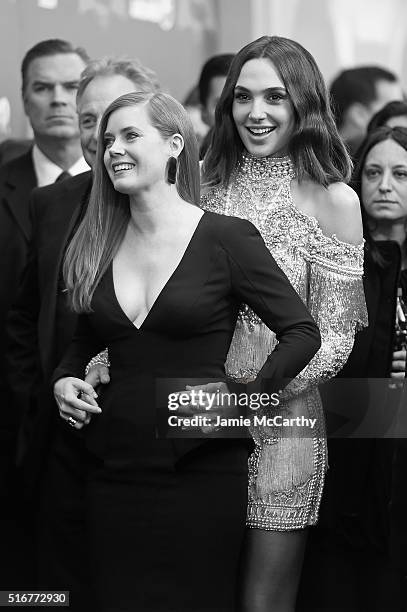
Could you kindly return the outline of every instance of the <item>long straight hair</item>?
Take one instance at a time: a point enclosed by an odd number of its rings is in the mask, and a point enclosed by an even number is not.
[[[367,214],[363,203],[362,186],[362,177],[368,154],[372,148],[378,144],[387,140],[392,140],[407,152],[407,128],[382,126],[368,132],[356,155],[357,161],[350,185],[357,193],[360,201],[364,235],[366,242],[366,247],[375,263],[382,267],[386,266],[387,263],[383,256],[380,252],[372,236],[371,229],[372,221]],[[407,243],[405,239],[404,244],[404,250],[407,251]]]
[[[352,163],[338,132],[330,106],[329,98],[323,77],[313,57],[304,47],[292,40],[276,36],[263,36],[247,45],[238,52],[232,62],[223,91],[215,111],[215,126],[210,147],[204,161],[204,171],[203,185],[208,186],[219,184],[227,186],[233,171],[240,163],[244,147],[236,128],[232,113],[235,87],[243,66],[249,60],[261,58],[269,59],[284,84],[292,104],[295,122],[295,128],[289,143],[289,153],[294,163],[298,179],[309,177],[319,184],[327,186],[331,183],[341,181],[348,182],[351,173]]]
[[[187,113],[180,103],[167,94],[161,93],[134,92],[119,97],[107,108],[101,120],[98,138],[98,142],[93,184],[86,213],[66,252],[63,267],[64,279],[71,308],[76,312],[90,312],[92,299],[95,289],[114,257],[124,237],[130,218],[129,196],[115,191],[104,164],[104,136],[110,115],[118,109],[145,104],[152,126],[159,131],[164,140],[179,132],[184,140],[184,147],[177,159],[176,188],[179,195],[183,200],[198,206],[200,198],[199,161],[198,145],[191,122]]]

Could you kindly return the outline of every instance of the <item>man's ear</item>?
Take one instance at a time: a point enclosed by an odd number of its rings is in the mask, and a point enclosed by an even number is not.
[[[184,140],[181,134],[177,133],[171,137],[170,142],[170,153],[172,156],[177,158],[180,154],[184,147]]]
[[[371,117],[371,113],[367,107],[361,103],[355,102],[348,107],[346,114],[346,121],[353,126],[363,131],[365,131],[368,123]]]

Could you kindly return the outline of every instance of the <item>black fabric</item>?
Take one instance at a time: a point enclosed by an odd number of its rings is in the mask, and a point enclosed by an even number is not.
[[[393,502],[395,522],[402,528],[397,532],[404,535],[404,544],[407,548],[406,530],[400,520],[402,506],[407,513],[407,497],[401,484],[401,468],[404,482],[407,464],[402,464],[402,451],[399,452],[398,475],[394,475],[394,460],[395,440],[358,437],[354,438],[328,438],[329,469],[327,475],[320,510],[320,519],[307,544],[303,574],[299,592],[299,610],[354,610],[359,612],[384,609],[394,612],[404,612],[407,593],[403,572],[389,555],[391,520],[389,509]],[[379,266],[366,250],[364,285],[369,318],[369,327],[357,333],[351,355],[333,385],[322,385],[321,390],[329,421],[331,413],[346,408],[351,416],[354,429],[347,432],[349,436],[355,435],[358,423],[368,418],[383,424],[394,421],[400,409],[400,393],[381,384],[375,385],[369,379],[390,377],[393,347],[397,286],[401,285],[406,299],[406,272],[401,270],[401,253],[397,242],[381,241],[375,244],[386,263],[384,267]],[[313,575],[311,568],[324,568],[317,575]],[[397,530],[394,525],[392,538],[395,543]],[[394,546],[400,559],[401,546]],[[372,407],[376,407],[380,413],[373,416]],[[337,383],[343,379],[343,385]]]
[[[23,525],[21,492],[15,469],[15,457],[16,437],[20,418],[20,414],[13,404],[11,391],[6,378],[5,351],[5,327],[7,314],[15,298],[26,259],[31,230],[28,205],[30,192],[36,185],[36,179],[30,150],[29,152],[9,162],[0,168],[0,345],[1,349],[0,362],[0,531],[4,536],[0,557],[0,576],[9,583],[2,583],[2,588],[16,588],[20,580],[29,587],[33,585],[32,551],[32,534],[30,518]],[[18,556],[14,547],[18,547]],[[19,556],[23,559],[20,563]]]
[[[32,148],[33,144],[33,140],[13,139],[7,139],[0,143],[0,166],[1,166],[14,159],[17,158],[26,153]]]
[[[32,161],[31,150],[24,155],[9,162],[0,168],[0,278],[1,282],[0,289],[0,346],[5,346],[4,337],[4,329],[7,313],[14,300],[19,285],[20,277],[26,261],[28,246],[31,235],[31,224],[29,216],[29,197],[32,190],[36,185],[36,178]],[[4,375],[4,367],[1,367],[0,380]]]
[[[9,314],[7,329],[8,340],[7,369],[15,410],[23,414],[18,451],[19,464],[23,466],[26,486],[31,490],[36,484],[51,422],[51,416],[56,410],[55,403],[51,395],[48,384],[50,376],[57,363],[56,355],[58,348],[61,353],[71,339],[69,332],[76,324],[76,317],[65,309],[65,295],[58,292],[58,282],[60,267],[67,242],[87,202],[91,186],[91,172],[86,172],[61,183],[34,190],[30,204],[30,217],[33,229],[33,238],[30,244],[27,264],[15,304]],[[67,317],[65,324],[61,315],[57,326],[55,316],[63,311]],[[47,389],[41,388],[47,380]],[[59,306],[60,299],[64,307]]]
[[[9,212],[14,224],[9,237],[10,241],[19,237],[22,245],[21,253],[27,261],[16,302],[9,314],[7,330],[8,334],[7,368],[10,395],[6,414],[16,415],[16,425],[19,429],[17,449],[18,471],[13,470],[10,476],[10,488],[0,487],[8,501],[1,506],[9,513],[3,530],[8,534],[1,551],[5,566],[0,573],[7,582],[3,583],[3,588],[27,589],[36,587],[35,560],[35,548],[40,540],[36,541],[36,527],[39,483],[48,450],[49,437],[57,416],[56,404],[48,385],[44,387],[45,382],[56,365],[55,356],[56,345],[60,342],[58,330],[55,325],[55,306],[57,299],[57,282],[60,264],[65,247],[66,240],[76,219],[75,210],[79,208],[91,185],[91,173],[86,173],[53,186],[34,190],[30,203],[17,202],[16,193],[20,192],[14,169],[14,190],[9,183],[7,187],[11,195],[5,211]],[[14,460],[16,440],[13,434],[7,448],[1,444],[2,453],[6,448],[9,462]],[[24,231],[20,227],[29,228],[30,244],[25,239]],[[72,548],[79,549],[81,541],[72,541]],[[64,334],[68,334],[68,325],[61,325]],[[11,216],[10,204],[17,206]],[[31,158],[27,156],[26,162],[30,168]],[[65,336],[65,341],[69,343],[70,337]],[[8,266],[13,269],[11,261]]]
[[[67,179],[72,178],[72,175],[67,171],[62,171],[57,177],[55,180],[55,183],[63,181]]]
[[[136,328],[123,312],[115,296],[111,264],[94,293],[91,313],[80,316],[74,341],[54,375],[54,380],[69,374],[81,377],[88,358],[108,345],[111,364],[111,381],[100,399],[102,413],[94,417],[84,433],[87,449],[104,464],[87,467],[86,498],[93,581],[99,598],[98,610],[211,611],[227,612],[235,609],[235,589],[246,507],[247,473],[247,443],[243,439],[190,440],[156,439],[155,381],[161,377],[178,377],[173,391],[180,390],[180,379],[223,379],[225,359],[232,336],[240,303],[247,302],[278,335],[279,344],[264,366],[261,375],[265,380],[291,378],[303,368],[319,346],[319,333],[306,308],[272,257],[256,229],[246,221],[205,212],[180,263],[164,287],[140,328]],[[59,498],[65,494],[59,486],[54,495]],[[201,581],[208,570],[212,578]],[[138,581],[131,583],[132,574]]]

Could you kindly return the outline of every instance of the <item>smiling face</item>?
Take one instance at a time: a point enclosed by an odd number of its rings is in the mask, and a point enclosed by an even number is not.
[[[237,130],[245,148],[248,152],[257,157],[274,156],[285,156],[288,151],[288,145],[295,126],[294,111],[286,89],[270,60],[263,58],[248,60],[243,66],[236,83],[232,108],[233,117]]]
[[[100,121],[106,108],[117,98],[134,90],[137,86],[131,80],[122,75],[116,74],[94,77],[84,90],[78,101],[77,111],[78,110],[81,145],[85,159],[92,168],[96,160],[97,140]]]
[[[368,216],[378,222],[386,223],[404,221],[407,216],[407,151],[392,139],[388,139],[373,146],[366,157],[361,182],[361,200]]]
[[[30,62],[27,70],[26,81],[23,97],[25,112],[29,119],[36,138],[41,137],[68,139],[78,137],[78,119],[76,109],[76,94],[81,73],[85,67],[84,61],[75,53],[65,53],[39,57]]]
[[[171,139],[165,140],[157,129],[152,126],[147,110],[147,103],[120,108],[112,112],[109,118],[104,136],[105,147],[104,158],[104,165],[116,191],[126,194],[136,194],[143,190],[150,190],[159,183],[164,183],[168,159],[173,153]]]

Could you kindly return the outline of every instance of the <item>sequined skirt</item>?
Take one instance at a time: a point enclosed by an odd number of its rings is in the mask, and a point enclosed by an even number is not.
[[[249,459],[247,527],[280,531],[302,529],[317,522],[327,465],[327,446],[323,408],[318,388],[313,386],[298,394],[287,388],[277,407],[260,408],[252,418],[251,434],[255,442],[255,449]],[[277,344],[275,334],[270,331],[247,306],[242,310],[238,320],[226,363],[226,371],[229,377],[240,382],[248,382],[255,379],[260,368]]]
[[[258,415],[257,423],[268,423],[253,426],[251,432],[256,443],[256,447],[249,460],[248,506],[247,519],[247,527],[281,531],[300,529],[316,524],[322,494],[327,464],[327,446],[322,405],[318,390],[313,388],[298,396],[281,402],[271,415],[269,410]]]

